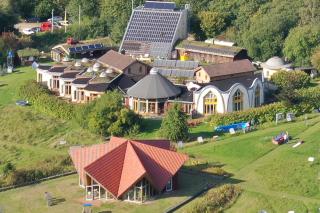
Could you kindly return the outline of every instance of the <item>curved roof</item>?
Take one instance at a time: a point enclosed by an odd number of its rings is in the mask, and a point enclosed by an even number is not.
[[[175,85],[156,71],[153,68],[150,72],[150,74],[146,76],[138,82],[135,85],[128,89],[127,94],[130,96],[138,98],[149,99],[155,99],[168,98],[176,96],[180,94],[181,92],[180,88],[175,86]]]
[[[262,67],[264,68],[271,69],[277,69],[290,68],[291,66],[291,64],[287,63],[281,58],[277,56],[275,56],[269,59],[264,63],[262,63]]]

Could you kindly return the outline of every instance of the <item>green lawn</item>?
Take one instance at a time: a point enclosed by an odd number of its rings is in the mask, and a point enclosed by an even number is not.
[[[29,186],[0,193],[0,209],[3,208],[5,212],[21,212],[25,213],[46,212],[50,213],[81,212],[82,206],[84,202],[85,191],[78,186],[78,180],[77,175],[70,176],[44,182],[33,186]],[[154,200],[141,205],[118,201],[110,201],[103,203],[94,203],[98,205],[94,208],[94,212],[99,212],[108,211],[124,213],[129,212],[143,213],[148,212],[161,212],[182,201],[189,196],[202,189],[208,181],[216,181],[212,178],[207,176],[202,176],[184,173],[179,173],[179,185],[181,189],[178,190],[169,194],[164,194]],[[49,192],[54,197],[62,200],[62,202],[52,207],[47,207],[44,198],[44,192]]]
[[[24,67],[16,68],[15,72],[11,74],[8,74],[4,76],[0,76],[0,107],[8,104],[13,103],[17,100],[18,96],[17,95],[19,88],[24,82],[25,80],[34,79],[36,78],[36,73],[30,66],[28,67]]]
[[[319,161],[320,157],[319,149],[320,127],[320,116],[316,115],[306,123],[305,121],[300,121],[273,126],[253,132],[225,138],[216,142],[212,142],[201,145],[196,145],[184,148],[182,151],[201,159],[204,159],[210,162],[218,162],[225,164],[224,169],[234,174],[231,179],[227,179],[226,182],[237,183],[244,189],[244,192],[237,201],[227,212],[258,212],[264,209],[268,212],[287,212],[290,210],[297,212],[316,212],[320,205],[320,165]],[[293,138],[290,143],[280,146],[273,145],[270,138],[281,131],[288,131]],[[292,145],[300,140],[304,140],[306,143],[297,148],[292,148]],[[311,165],[307,160],[311,156],[316,157],[316,162]]]

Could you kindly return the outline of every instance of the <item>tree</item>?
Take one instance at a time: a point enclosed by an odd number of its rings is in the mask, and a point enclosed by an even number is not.
[[[292,92],[293,90],[297,89],[304,88],[310,85],[310,82],[311,80],[309,75],[302,71],[279,71],[272,75],[271,80],[273,83],[281,89],[285,89]]]
[[[123,107],[122,102],[122,94],[116,91],[108,92],[94,102],[93,105],[89,105],[90,110],[84,110],[85,112],[89,112],[89,114],[83,116],[88,116],[87,125],[90,131],[103,135],[110,135],[123,136],[130,133],[135,129],[139,129],[140,121],[140,117],[130,110]]]
[[[202,30],[205,32],[206,36],[211,38],[214,37],[220,33],[224,29],[225,25],[225,20],[223,14],[213,11],[202,11],[204,12],[200,12],[199,15],[201,21],[200,25]]]
[[[74,22],[79,20],[79,5],[81,9],[81,16],[85,17],[89,17],[91,18],[100,16],[100,9],[99,11],[100,5],[100,0],[70,0],[67,6],[67,11],[69,15]]]
[[[318,70],[320,70],[320,47],[319,47],[316,49],[315,50],[312,56],[311,60],[313,67],[317,69]]]
[[[298,12],[296,8],[299,8],[301,2],[286,0],[276,0],[267,3],[262,6],[257,13],[250,18],[250,27],[247,29],[242,29],[240,33],[241,37],[239,38],[238,43],[248,49],[249,54],[257,60],[262,60],[264,61],[271,57],[275,55],[281,56],[284,41],[288,34],[291,28],[296,26],[298,22]]]
[[[39,1],[35,8],[35,14],[37,17],[45,19],[46,18],[51,17],[52,11],[52,9],[54,9],[56,14],[57,12],[57,8],[58,8],[54,1],[50,0],[42,0],[40,1]]]
[[[300,22],[302,25],[315,24],[319,24],[320,20],[320,1],[318,0],[304,0],[304,4],[303,7],[300,8],[299,14],[300,18]]]
[[[295,65],[300,66],[310,66],[311,62],[311,57],[312,53],[316,47],[319,43],[320,39],[320,25],[316,26],[317,25],[307,25],[305,26],[300,26],[292,29],[289,34],[285,41],[283,51],[285,56],[289,59],[293,61]]]
[[[188,137],[188,132],[187,115],[181,110],[181,106],[178,104],[174,104],[167,112],[161,124],[160,131],[160,135],[168,139],[176,142],[180,140],[186,140]]]

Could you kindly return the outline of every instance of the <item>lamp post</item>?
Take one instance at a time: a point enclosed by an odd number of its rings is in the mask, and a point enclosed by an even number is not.
[[[51,31],[53,34],[53,26],[54,28],[53,23],[53,19],[54,13],[54,9],[52,9],[52,13],[51,26]]]

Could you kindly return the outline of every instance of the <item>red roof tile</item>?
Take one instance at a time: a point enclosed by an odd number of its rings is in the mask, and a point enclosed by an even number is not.
[[[86,148],[81,148],[81,154],[77,153],[79,155],[84,155],[80,157],[76,157],[74,152],[70,151],[71,156],[80,175],[83,175],[85,172],[105,188],[116,197],[120,197],[136,183],[144,177],[148,179],[155,188],[160,191],[164,188],[169,179],[176,174],[176,173],[187,159],[186,155],[174,152],[169,150],[170,146],[170,142],[165,140],[146,140],[132,141],[121,138],[113,137],[107,145],[111,147],[105,151],[105,153],[96,158],[99,155],[94,155],[95,152],[88,152]],[[91,159],[95,158],[89,165],[87,160],[83,162],[77,162],[80,160]]]

